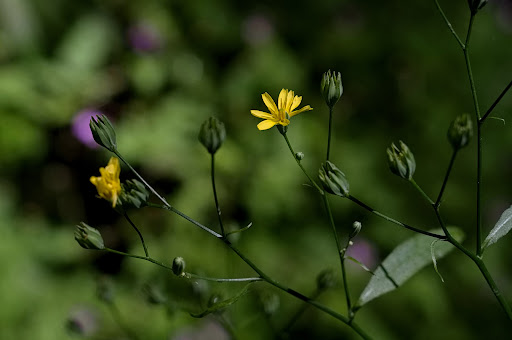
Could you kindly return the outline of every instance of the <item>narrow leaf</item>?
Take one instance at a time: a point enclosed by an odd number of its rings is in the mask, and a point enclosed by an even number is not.
[[[236,295],[226,300],[224,300],[214,304],[202,312],[197,314],[191,313],[190,314],[192,317],[197,318],[202,318],[210,314],[220,310],[224,309],[238,301],[238,300],[248,292],[248,289],[251,284],[252,283],[249,283]]]
[[[354,258],[350,256],[346,256],[345,259],[349,260],[355,263],[361,267],[361,268],[370,273],[373,275],[375,275],[376,274],[372,271],[366,266],[361,262]]]
[[[482,245],[482,250],[494,243],[499,239],[507,234],[512,228],[512,206],[505,210],[498,221],[485,240]]]
[[[436,272],[440,278],[443,283],[444,283],[444,280],[442,276],[438,270],[436,258],[435,253],[435,244],[440,240],[434,240],[431,244],[431,253],[433,265]]]
[[[231,231],[226,233],[226,236],[237,233],[242,232],[247,230],[251,227],[253,223],[251,222],[245,227],[237,230]]]
[[[386,258],[377,269],[362,293],[356,305],[357,309],[374,299],[397,288],[403,284],[411,277],[428,264],[431,259],[431,246],[432,238],[422,234],[418,234],[397,246]],[[437,258],[441,258],[454,248],[449,242],[441,241],[437,248]],[[457,241],[461,242],[464,237],[463,233],[459,228],[452,227],[448,229],[452,235]],[[442,233],[442,230],[439,229],[430,231],[434,233]]]

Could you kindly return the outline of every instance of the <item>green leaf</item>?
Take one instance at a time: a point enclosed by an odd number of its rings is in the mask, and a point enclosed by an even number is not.
[[[444,280],[438,269],[437,264],[437,262],[435,252],[435,244],[440,240],[436,239],[431,244],[431,253],[432,261],[434,268],[440,279],[444,284]]]
[[[482,250],[494,243],[499,239],[507,234],[512,228],[512,206],[505,210],[498,221],[485,240],[482,245]]]
[[[238,300],[248,292],[248,289],[251,284],[252,283],[249,283],[236,295],[226,300],[221,301],[212,305],[202,312],[197,314],[191,313],[190,314],[192,317],[197,318],[202,318],[210,314],[220,310],[224,309],[238,301]]]
[[[386,258],[379,266],[360,296],[355,309],[357,309],[374,299],[397,288],[428,264],[431,260],[431,248],[432,238],[426,235],[418,234],[397,246]],[[438,260],[455,248],[450,243],[443,241],[438,243],[436,253]],[[452,227],[448,229],[452,235],[457,241],[461,242],[464,237],[464,233],[458,228]],[[438,229],[430,232],[442,234],[442,230]]]
[[[345,259],[349,260],[355,263],[361,267],[364,270],[372,274],[373,275],[375,275],[373,271],[372,271],[365,265],[361,262],[354,258],[350,256],[345,256]]]

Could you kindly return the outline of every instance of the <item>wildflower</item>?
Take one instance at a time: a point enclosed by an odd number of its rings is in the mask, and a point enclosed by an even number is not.
[[[108,164],[104,169],[102,166],[99,170],[101,175],[102,176],[98,177],[91,176],[90,181],[97,189],[99,197],[111,202],[112,202],[112,207],[115,208],[119,195],[121,191],[121,185],[119,177],[120,171],[119,159],[115,157],[111,157]]]
[[[75,233],[75,239],[79,244],[81,246],[86,249],[101,250],[105,248],[103,239],[100,232],[96,229],[90,226],[83,222],[76,226]]]
[[[331,194],[333,194],[342,197],[347,197],[349,193],[349,183],[346,178],[343,172],[340,171],[334,164],[329,161],[325,161],[327,162],[321,166],[319,170],[319,178],[324,190]]]
[[[341,80],[341,74],[338,72],[332,72],[332,74],[330,70],[323,74],[323,77],[321,83],[321,91],[325,101],[328,106],[331,110],[341,97],[343,93],[343,88]]]
[[[455,118],[450,125],[447,135],[450,142],[453,148],[457,150],[469,144],[469,142],[473,134],[473,127],[472,123],[471,118],[468,114],[463,114]]]
[[[257,110],[251,110],[251,114],[257,117],[265,120],[259,123],[257,126],[259,130],[265,130],[269,129],[277,124],[284,126],[287,126],[290,122],[288,119],[302,112],[312,110],[312,108],[308,105],[298,110],[295,110],[300,104],[302,100],[302,96],[295,96],[294,91],[282,89],[279,95],[278,101],[278,105],[277,107],[271,96],[266,92],[262,96],[264,102],[271,113],[264,112]]]
[[[396,175],[408,180],[411,180],[415,171],[416,165],[415,161],[414,156],[406,144],[399,140],[399,144],[398,148],[393,142],[390,148],[387,149],[388,159],[388,164],[391,171]]]

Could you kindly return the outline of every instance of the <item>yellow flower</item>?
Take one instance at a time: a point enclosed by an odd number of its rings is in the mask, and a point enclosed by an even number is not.
[[[121,185],[119,177],[120,175],[120,170],[119,159],[115,157],[111,157],[107,166],[99,169],[101,177],[97,177],[91,176],[90,181],[97,189],[99,197],[111,202],[112,202],[112,207],[115,207],[121,190]]]
[[[312,110],[312,108],[308,105],[298,110],[294,110],[300,105],[303,96],[295,96],[294,91],[282,89],[279,95],[277,107],[271,96],[266,91],[262,96],[264,102],[271,113],[264,112],[257,110],[251,110],[251,114],[257,117],[265,120],[259,123],[257,126],[259,130],[265,130],[269,129],[277,124],[284,126],[287,126],[290,122],[288,119],[302,112]]]

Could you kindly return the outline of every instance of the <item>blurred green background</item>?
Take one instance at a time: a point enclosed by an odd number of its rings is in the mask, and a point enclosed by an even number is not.
[[[242,2],[231,0],[124,1],[0,0],[0,339],[70,339],[78,337],[66,325],[75,324],[87,339],[120,339],[142,339],[227,339],[217,319],[228,320],[239,339],[271,339],[300,305],[299,301],[262,283],[253,285],[249,294],[220,316],[194,320],[187,312],[201,312],[211,294],[232,297],[242,286],[235,284],[211,284],[184,281],[149,263],[80,248],[73,239],[74,226],[81,220],[101,230],[108,247],[143,255],[136,233],[96,193],[89,180],[111,156],[87,140],[88,116],[103,112],[116,124],[119,150],[173,205],[204,224],[218,228],[209,179],[209,156],[196,139],[200,124],[212,114],[225,122],[228,137],[217,155],[217,184],[224,220],[232,230],[253,222],[253,227],[239,237],[238,247],[272,277],[308,295],[314,290],[317,273],[326,268],[338,269],[336,249],[320,200],[306,182],[276,130],[258,132],[251,109],[265,110],[260,94],[267,90],[275,99],[282,87],[292,89],[315,109],[293,118],[288,135],[295,149],[305,153],[304,165],[314,176],[325,154],[328,112],[318,89],[323,71],[341,71],[345,93],[335,109],[332,159],[350,180],[351,193],[376,209],[420,228],[437,227],[434,213],[410,185],[388,172],[385,150],[392,141],[405,140],[417,158],[416,180],[432,198],[437,195],[452,151],[445,137],[448,125],[459,113],[474,113],[462,54],[432,2],[318,0],[313,2],[272,1]],[[438,263],[446,283],[441,282],[430,265],[398,290],[371,302],[358,313],[356,320],[375,339],[504,339],[511,329],[508,320],[475,266],[457,251]],[[146,208],[130,214],[145,236],[151,255],[169,264],[176,255],[184,257],[190,272],[219,277],[238,277],[255,275],[245,264],[206,233],[174,215]],[[512,2],[493,0],[476,18],[471,44],[472,64],[482,110],[486,110],[511,79],[512,71]],[[483,216],[485,235],[510,203],[512,94],[507,95],[492,114],[507,121],[489,120],[484,129]],[[373,216],[345,199],[331,200],[340,236],[346,236],[354,219],[363,222],[363,229],[354,244],[353,255],[373,269],[400,242],[414,234]],[[459,155],[441,207],[446,221],[467,231],[466,245],[473,249],[475,217],[475,141]],[[356,339],[350,328],[310,308],[290,331],[293,339]],[[507,299],[512,300],[512,256],[510,236],[489,249],[484,258]],[[456,30],[464,37],[469,14],[466,1],[441,1]],[[352,299],[356,299],[371,276],[356,266],[348,267]],[[98,282],[111,283],[121,325],[112,311],[96,297]],[[346,311],[340,281],[336,288],[320,297],[320,301],[337,310]],[[166,304],[158,305],[148,302],[148,291],[165,296]],[[277,296],[280,304],[272,313],[265,313],[264,302]],[[121,179],[133,178],[123,167]]]

